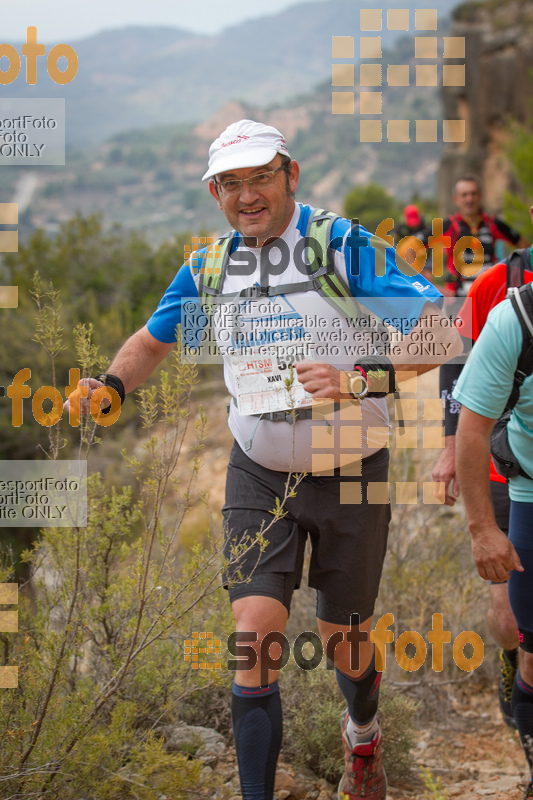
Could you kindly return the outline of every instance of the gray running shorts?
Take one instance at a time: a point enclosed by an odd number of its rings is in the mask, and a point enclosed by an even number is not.
[[[385,556],[390,515],[390,504],[368,504],[367,499],[368,482],[387,482],[389,453],[386,448],[362,460],[362,477],[341,477],[336,469],[333,476],[306,476],[296,489],[296,496],[286,501],[287,514],[272,525],[266,534],[268,545],[261,555],[256,546],[234,567],[227,570],[224,580],[232,602],[241,597],[259,595],[274,597],[284,604],[289,612],[293,590],[301,583],[306,538],[310,537],[312,549],[308,580],[309,585],[317,590],[317,616],[327,622],[349,625],[351,613],[359,613],[361,622],[372,616]],[[232,546],[242,542],[270,523],[277,498],[284,498],[287,473],[266,469],[250,459],[235,442],[232,450],[227,472],[226,499],[223,510],[225,533],[224,557],[231,558]],[[358,504],[340,504],[340,482],[362,483],[362,502]]]

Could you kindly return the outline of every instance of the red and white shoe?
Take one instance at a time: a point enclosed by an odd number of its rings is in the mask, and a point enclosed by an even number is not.
[[[364,798],[371,798],[371,800],[385,800],[387,787],[386,777],[382,762],[382,734],[379,728],[370,741],[357,744],[352,748],[347,735],[346,730],[349,719],[349,715],[347,711],[341,722],[342,736],[345,752],[345,771],[338,788],[338,800],[360,800]]]

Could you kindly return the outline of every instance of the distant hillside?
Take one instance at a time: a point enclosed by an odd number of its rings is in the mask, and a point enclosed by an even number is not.
[[[330,77],[332,35],[359,35],[359,8],[368,4],[359,0],[326,0],[322,2],[302,3],[280,13],[246,22],[227,29],[218,35],[204,36],[173,28],[132,27],[104,32],[70,44],[76,48],[80,72],[70,84],[62,86],[53,83],[46,73],[45,58],[37,59],[40,71],[36,86],[27,86],[23,71],[13,83],[1,87],[0,97],[67,97],[67,145],[71,148],[100,143],[119,132],[158,125],[198,122],[209,118],[228,101],[235,100],[264,107],[308,91],[319,82]],[[434,0],[430,6],[437,8],[442,19],[455,4],[454,0]],[[386,31],[386,22],[381,36],[386,47],[398,39],[399,33]],[[415,9],[417,0],[392,0],[392,5]]]
[[[299,161],[302,169],[298,198],[340,212],[344,195],[354,184],[375,181],[388,188],[397,198],[409,200],[415,192],[427,197],[435,194],[434,180],[443,144],[414,142],[414,124],[411,143],[360,143],[358,108],[353,116],[331,114],[331,83],[327,80],[313,91],[267,109],[236,103],[227,104],[208,120],[198,125],[165,126],[119,134],[103,144],[69,153],[65,167],[44,167],[39,170],[4,168],[0,171],[0,193],[21,205],[21,234],[39,225],[52,232],[77,210],[85,214],[101,210],[109,224],[117,222],[143,233],[156,243],[178,231],[220,230],[226,224],[201,179],[206,168],[208,147],[213,138],[229,123],[243,117],[251,117],[274,125],[284,131],[292,155]],[[387,117],[402,119],[434,119],[441,117],[439,89],[427,87],[390,88],[383,86],[383,106]],[[412,38],[408,37],[401,40],[393,51],[384,51],[382,65],[409,63],[414,74]]]

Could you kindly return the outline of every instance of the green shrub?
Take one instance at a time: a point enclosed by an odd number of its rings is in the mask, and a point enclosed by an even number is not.
[[[308,767],[321,777],[334,783],[339,780],[344,770],[344,758],[340,732],[341,715],[346,711],[346,704],[338,689],[334,673],[320,667],[311,671],[303,671],[291,664],[282,673],[280,681],[284,711],[284,732],[283,749],[286,759],[295,764]],[[409,771],[412,765],[410,754],[415,738],[413,720],[416,705],[401,694],[395,694],[382,682],[379,713],[384,739],[383,750],[384,766],[390,780],[394,781]]]
[[[343,206],[343,214],[349,219],[358,218],[360,222],[370,233],[374,233],[381,222],[388,218],[393,218],[393,224],[397,224],[401,219],[400,205],[384,188],[377,184],[371,183],[363,186],[356,186],[345,196]]]
[[[136,488],[109,486],[99,473],[90,474],[87,482],[88,516],[87,527],[46,528],[23,558],[30,568],[37,596],[35,601],[23,592],[19,598],[19,632],[0,635],[5,664],[18,667],[18,688],[0,691],[1,746],[0,753],[0,796],[7,798],[38,797],[51,800],[124,800],[131,797],[152,800],[164,792],[176,800],[213,796],[209,786],[197,787],[202,764],[165,751],[153,730],[178,718],[181,702],[205,685],[215,686],[223,680],[218,672],[193,670],[183,657],[183,639],[207,625],[224,637],[227,601],[220,584],[221,570],[229,564],[221,556],[220,541],[210,533],[186,555],[179,550],[179,534],[199,472],[206,420],[201,407],[192,421],[188,409],[198,373],[193,365],[180,359],[178,344],[170,373],[161,372],[159,384],[140,393],[140,414],[144,427],[143,458],[126,458]],[[52,360],[52,375],[62,346],[56,294],[36,282],[39,315],[36,338]],[[86,328],[79,327],[76,337],[79,366],[91,375],[99,357]],[[179,486],[173,477],[188,426],[194,425],[194,441],[188,447],[189,479]],[[98,437],[91,417],[80,425],[79,459],[86,458]],[[59,428],[50,428],[49,456],[57,459],[63,443]],[[8,559],[0,557],[0,583],[14,579]],[[260,535],[243,547],[264,546]],[[234,550],[229,559],[235,566],[243,548]]]
[[[447,791],[443,789],[441,781],[438,777],[435,779],[430,769],[426,767],[421,767],[421,774],[426,788],[425,797],[429,800],[448,800],[448,795]]]

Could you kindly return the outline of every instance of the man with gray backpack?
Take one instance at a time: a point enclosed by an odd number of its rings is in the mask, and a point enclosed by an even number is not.
[[[453,391],[453,397],[462,405],[456,439],[456,463],[458,480],[463,494],[476,565],[480,576],[498,586],[507,581],[510,604],[518,629],[518,663],[512,687],[509,712],[518,729],[530,769],[533,772],[533,404],[533,287],[531,281],[531,247],[519,254],[528,268],[522,277],[529,280],[523,285],[510,287],[508,299],[497,304],[490,313]],[[491,502],[489,466],[491,452],[494,467],[507,482],[510,500],[509,536],[502,529],[501,515]],[[525,789],[525,798],[533,798],[533,779],[531,776]],[[478,280],[487,279],[491,269]],[[508,267],[500,265],[500,272]]]
[[[206,179],[211,194],[233,230],[193,256],[181,267],[148,323],[124,344],[105,375],[87,381],[91,393],[104,383],[118,390],[121,399],[147,378],[176,342],[179,324],[184,345],[201,345],[208,323],[224,360],[224,378],[231,397],[228,424],[236,439],[228,465],[224,513],[226,557],[230,560],[236,546],[267,526],[276,507],[282,512],[267,532],[268,545],[262,554],[255,548],[226,579],[236,625],[235,679],[232,690],[232,718],[243,800],[272,800],[282,732],[281,700],[277,680],[281,659],[279,645],[289,614],[292,595],[301,582],[306,539],[311,538],[312,552],[308,582],[316,590],[318,627],[325,652],[334,661],[337,683],[348,704],[341,724],[347,766],[338,791],[340,800],[385,799],[386,784],[377,711],[381,673],[376,670],[370,628],[385,554],[390,513],[388,475],[388,418],[385,394],[395,391],[395,369],[421,374],[461,351],[461,340],[452,323],[438,310],[443,296],[379,239],[341,216],[294,202],[300,169],[277,128],[243,119],[228,127],[211,145]],[[390,344],[385,323],[399,334]],[[291,491],[294,472],[301,476],[295,492]]]

